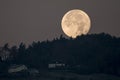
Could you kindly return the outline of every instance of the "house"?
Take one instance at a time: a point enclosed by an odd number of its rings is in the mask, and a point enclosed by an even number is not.
[[[24,65],[14,65],[16,64],[12,65],[8,68],[8,73],[11,75],[19,76],[23,76],[28,75],[28,68]]]
[[[15,65],[11,65],[8,70],[8,72],[10,75],[17,76],[26,76],[30,75],[31,76],[35,76],[39,75],[39,70],[38,70],[34,68],[27,68],[27,66],[23,65],[17,65],[13,64]]]
[[[48,66],[49,69],[64,69],[65,68],[65,64],[64,63],[56,62],[54,63],[49,63]]]
[[[27,70],[27,67],[24,65],[14,65],[10,66],[10,68],[8,69],[8,73],[14,73]]]

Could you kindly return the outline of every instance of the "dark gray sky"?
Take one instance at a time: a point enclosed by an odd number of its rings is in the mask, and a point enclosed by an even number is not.
[[[61,28],[61,20],[63,15],[68,11],[72,9],[80,9],[85,11],[90,17],[92,21],[92,24],[91,29],[89,33],[99,33],[103,32],[108,33],[112,35],[120,37],[120,0],[0,0],[0,46],[7,42],[11,44],[12,45],[18,44],[21,42],[23,42],[27,44],[32,43],[32,41],[43,41],[48,39],[51,40],[56,37],[58,37],[62,34],[65,36]]]

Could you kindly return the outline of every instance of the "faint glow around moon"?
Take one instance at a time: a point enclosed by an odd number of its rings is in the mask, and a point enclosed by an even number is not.
[[[83,11],[78,9],[74,9],[76,10],[71,10],[69,11],[63,16],[62,21],[61,23],[63,32],[68,36],[73,38],[77,38],[76,37],[81,35],[84,34],[84,35],[88,33],[90,29],[91,24],[90,17],[87,15],[88,14]]]

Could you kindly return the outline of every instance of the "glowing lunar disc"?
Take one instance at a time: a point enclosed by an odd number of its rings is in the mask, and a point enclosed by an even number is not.
[[[81,35],[84,34],[84,35],[88,33],[90,29],[91,23],[90,18],[87,14],[86,12],[85,14],[85,12],[81,10],[75,9],[76,10],[71,10],[69,11],[63,16],[62,21],[61,23],[63,32],[68,36],[73,38],[77,38],[76,37]]]

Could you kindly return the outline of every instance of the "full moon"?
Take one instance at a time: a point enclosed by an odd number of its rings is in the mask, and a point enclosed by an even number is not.
[[[83,34],[84,35],[88,33],[90,29],[91,24],[90,17],[87,15],[88,14],[83,11],[78,9],[74,9],[76,10],[71,10],[69,11],[63,16],[61,24],[62,25],[62,29],[65,34],[70,37],[75,38],[78,36],[82,35]]]

